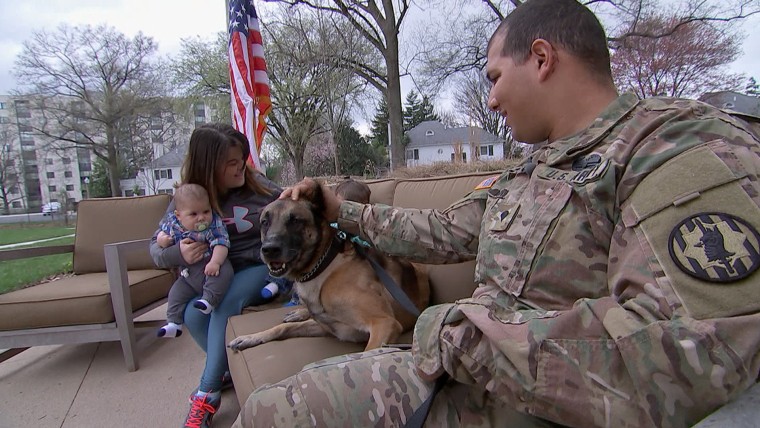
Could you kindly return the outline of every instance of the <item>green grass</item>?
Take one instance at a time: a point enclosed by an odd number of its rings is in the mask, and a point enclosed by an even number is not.
[[[37,240],[74,234],[74,227],[66,227],[57,225],[41,224],[12,224],[10,225],[4,225],[0,227],[0,245],[4,245]]]
[[[71,272],[72,268],[72,253],[0,262],[0,294],[21,288],[27,285],[34,284],[45,278],[62,273]],[[0,228],[0,245],[37,240],[73,234],[73,228],[68,228],[55,225],[25,225],[6,225]],[[72,244],[74,237],[67,237],[36,244],[18,247],[13,249],[22,248],[63,245]]]

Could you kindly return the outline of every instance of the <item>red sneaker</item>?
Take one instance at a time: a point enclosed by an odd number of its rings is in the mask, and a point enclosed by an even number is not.
[[[210,396],[207,393],[202,395],[194,395],[191,399],[191,407],[185,422],[183,426],[189,428],[209,428],[214,414],[216,413],[220,406],[221,402],[221,396],[217,395],[216,397]]]

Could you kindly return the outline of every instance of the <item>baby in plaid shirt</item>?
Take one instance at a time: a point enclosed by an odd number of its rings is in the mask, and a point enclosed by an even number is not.
[[[168,295],[167,324],[159,329],[157,333],[158,337],[176,337],[182,335],[182,324],[185,307],[191,299],[200,295],[201,298],[193,302],[193,306],[208,315],[218,305],[228,288],[234,273],[231,265],[227,258],[230,242],[226,227],[219,216],[212,210],[207,191],[201,186],[194,184],[183,184],[176,189],[174,197],[174,211],[170,210],[161,225],[156,240],[159,246],[165,248],[177,244],[187,238],[197,242],[207,242],[209,247],[202,260],[197,263],[183,267],[180,277],[175,281]]]

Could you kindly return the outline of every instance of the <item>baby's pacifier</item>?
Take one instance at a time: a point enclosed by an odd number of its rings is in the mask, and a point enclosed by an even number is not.
[[[196,224],[196,230],[200,232],[205,231],[208,227],[209,226],[207,222],[200,222]]]

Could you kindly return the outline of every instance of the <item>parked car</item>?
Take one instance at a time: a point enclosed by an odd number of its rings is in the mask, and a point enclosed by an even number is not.
[[[47,203],[42,206],[42,213],[45,217],[47,215],[51,215],[54,213],[59,213],[61,210],[61,204],[58,202],[49,202],[51,203]]]

